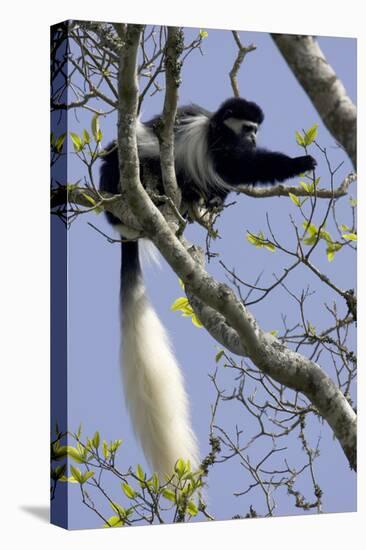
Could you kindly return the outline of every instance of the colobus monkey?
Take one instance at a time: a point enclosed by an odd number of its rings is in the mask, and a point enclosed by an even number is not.
[[[136,434],[140,441],[146,457],[160,475],[171,474],[178,458],[189,460],[193,469],[199,465],[198,445],[191,427],[187,397],[181,372],[172,352],[165,331],[147,298],[140,265],[137,241],[122,242],[121,293],[122,335],[122,368],[125,396]],[[231,98],[224,102],[214,114],[195,104],[178,108],[175,127],[175,163],[177,180],[185,203],[203,201],[206,206],[223,202],[231,190],[240,184],[259,184],[280,182],[314,168],[317,162],[310,156],[289,157],[281,153],[256,148],[256,134],[264,118],[261,108],[256,104],[241,98]],[[157,116],[145,123],[137,122],[137,139],[142,183],[146,173],[154,174],[161,181],[159,142],[154,130],[161,117]],[[100,190],[119,194],[119,169],[117,148],[112,143],[102,161],[100,180]],[[119,219],[107,212],[108,221],[128,239]]]

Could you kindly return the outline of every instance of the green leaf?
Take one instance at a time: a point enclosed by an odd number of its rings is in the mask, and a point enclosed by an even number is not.
[[[203,39],[208,37],[208,32],[202,29],[201,28],[199,34],[200,38],[202,38]]]
[[[110,451],[111,453],[115,453],[121,445],[122,443],[122,439],[118,439],[111,443],[110,447]]]
[[[268,240],[268,242],[264,244],[264,248],[265,248],[270,251],[273,252],[276,250],[276,246],[272,243],[271,244]]]
[[[257,247],[261,246],[261,243],[257,236],[248,232],[247,233],[247,238],[248,242]]]
[[[319,125],[315,124],[305,132],[304,141],[305,146],[311,145],[317,136],[318,130],[318,126]]]
[[[155,492],[157,493],[159,492],[160,484],[159,479],[156,473],[154,471],[154,473],[151,479],[152,479],[152,485]]]
[[[51,472],[51,478],[56,481],[63,477],[65,473],[67,465],[65,464],[61,465],[60,465],[53,469],[52,467]]]
[[[340,224],[340,226],[339,227],[341,231],[346,232],[351,232],[351,230],[348,226],[344,224]]]
[[[351,197],[349,200],[351,207],[353,207],[353,208],[357,206],[357,200]]]
[[[185,310],[183,311],[182,312],[182,316],[185,317],[191,317],[193,313],[192,310]]]
[[[265,248],[270,251],[275,251],[276,249],[275,245],[268,241],[262,231],[260,231],[257,235],[247,232],[247,238],[248,242],[249,242],[258,248]]]
[[[85,448],[86,448],[88,452],[93,452],[93,445],[92,441],[88,436],[86,439]]]
[[[73,483],[79,483],[73,476],[65,477],[67,476],[62,476],[59,481]]]
[[[198,513],[198,508],[194,501],[190,500],[187,505],[187,512],[192,516],[196,516]]]
[[[313,181],[315,182],[311,182],[307,183],[303,181],[299,182],[299,184],[306,192],[310,194],[314,194],[315,192],[315,187],[318,185],[320,178],[315,178],[317,179]]]
[[[318,233],[318,227],[313,224],[308,224],[308,222],[304,221],[302,225],[306,232],[310,233],[310,235],[317,235]]]
[[[96,431],[92,440],[92,444],[95,449],[98,449],[100,442],[100,435],[98,431]]]
[[[124,507],[115,502],[110,502],[110,504],[113,510],[119,514],[120,518],[124,519],[126,515],[126,511]]]
[[[171,306],[171,310],[174,311],[184,310],[187,308],[189,308],[189,302],[187,297],[180,297],[176,299]]]
[[[185,472],[186,469],[186,465],[185,461],[181,458],[179,458],[176,463],[174,469],[179,478],[181,478]]]
[[[316,329],[314,325],[312,325],[308,320],[308,331],[311,336],[316,336]]]
[[[316,234],[309,237],[303,239],[303,243],[306,245],[310,246],[314,245],[317,241],[318,239]]]
[[[299,197],[298,197],[292,193],[288,193],[288,195],[294,204],[298,207],[302,206],[301,205],[301,203]]]
[[[83,192],[81,193],[84,198],[93,206],[97,205],[96,204],[95,200],[87,194]]]
[[[108,444],[107,443],[104,439],[102,444],[103,452],[103,453],[105,460],[108,460],[109,456]]]
[[[115,527],[123,526],[125,524],[119,516],[111,516],[108,520],[108,524],[107,522],[103,524],[103,526],[104,528]]]
[[[305,143],[304,138],[300,132],[296,131],[295,134],[297,144],[303,147],[305,146]]]
[[[80,463],[84,463],[85,461],[85,459],[84,452],[80,452],[80,451],[71,446],[67,446],[66,448],[67,450],[67,454],[77,462]]]
[[[302,225],[306,232],[306,233],[310,235],[309,237],[305,238],[303,238],[303,243],[306,245],[311,246],[315,244],[320,236],[318,237],[319,230],[318,227],[313,224],[308,224],[308,222],[304,221]]]
[[[309,184],[303,181],[300,181],[299,184],[306,192],[311,193],[313,189],[313,187],[311,183],[309,183]]]
[[[216,354],[215,358],[215,362],[218,363],[223,356],[225,352],[225,350],[221,350]]]
[[[162,494],[166,499],[175,503],[176,501],[176,499],[175,492],[169,489],[165,488],[162,490]]]
[[[334,257],[336,252],[342,248],[342,245],[339,243],[333,243],[329,245],[326,250],[327,258],[329,262],[333,261]]]
[[[94,138],[97,143],[101,140],[99,139],[100,135],[99,116],[98,114],[95,114],[92,119],[91,124],[92,133]]]
[[[80,152],[83,148],[83,143],[79,135],[73,132],[70,132],[71,140],[72,140],[75,152]]]
[[[140,464],[138,464],[136,468],[136,474],[139,481],[144,481],[145,479],[145,473]]]
[[[275,330],[272,330],[268,333],[275,337],[278,335],[278,330],[274,329]]]
[[[357,241],[357,234],[352,232],[350,233],[343,233],[342,236],[343,239],[348,240]]]
[[[196,315],[193,310],[187,298],[185,297],[181,297],[177,299],[176,299],[172,305],[171,306],[171,310],[174,311],[181,311],[183,316],[186,317],[191,317],[192,323],[196,326],[200,328],[203,326],[201,322]]]
[[[83,129],[82,139],[84,144],[90,144],[91,139],[89,134],[86,129]]]
[[[189,479],[185,485],[183,491],[182,489],[182,494],[186,495],[188,497],[192,496],[192,493],[193,495],[195,489],[195,485],[192,479]],[[185,474],[182,479],[186,480],[187,478]]]
[[[67,465],[65,464],[61,465],[60,465],[55,468],[55,473],[57,477],[57,478],[61,478],[65,473]]]
[[[122,483],[121,485],[123,491],[128,498],[131,499],[135,498],[136,494],[133,488],[127,483]]]
[[[327,241],[329,243],[333,243],[333,240],[329,232],[322,229],[320,232],[320,238]]]
[[[78,482],[81,484],[83,483],[83,476],[79,468],[75,467],[72,465],[70,465],[70,469],[73,476],[76,480]]]
[[[54,147],[57,153],[61,153],[62,151],[63,145],[66,137],[66,133],[62,133],[57,139],[54,145]]]
[[[89,479],[94,476],[94,472],[92,471],[88,471],[84,473],[82,477],[83,479],[82,483],[84,483]]]
[[[51,454],[52,460],[59,460],[67,456],[68,455],[68,451],[67,446],[61,446],[59,442],[58,441],[52,445],[51,448]]]
[[[68,193],[70,193],[77,189],[78,188],[78,184],[76,183],[67,183],[66,185],[66,189]]]
[[[191,316],[192,323],[196,326],[196,327],[201,328],[204,326],[198,318],[194,312]]]

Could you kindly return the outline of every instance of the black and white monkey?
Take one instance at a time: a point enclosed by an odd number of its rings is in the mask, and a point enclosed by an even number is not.
[[[143,281],[139,258],[138,241],[122,242],[121,293],[122,336],[123,340],[121,358],[125,397],[136,435],[139,439],[146,457],[155,471],[162,475],[171,473],[178,458],[189,460],[193,469],[199,465],[199,455],[197,442],[191,427],[188,403],[181,372],[170,346],[167,335],[147,297]],[[224,202],[228,194],[239,184],[274,184],[313,169],[317,163],[311,156],[289,157],[281,153],[256,148],[257,131],[264,118],[263,112],[259,106],[242,98],[231,98],[224,102],[214,114],[194,104],[178,108],[175,127],[175,164],[177,180],[185,203],[202,201],[207,206]],[[159,121],[159,116],[145,123],[137,122],[137,136],[141,181],[147,172],[161,178],[159,143],[154,129]],[[111,152],[103,157],[100,178],[100,190],[116,194],[120,192],[117,148],[113,145],[107,148]],[[119,219],[107,212],[108,221],[124,236],[128,238]]]

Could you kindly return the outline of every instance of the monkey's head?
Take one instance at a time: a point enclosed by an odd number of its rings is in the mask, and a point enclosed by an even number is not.
[[[256,103],[248,101],[242,98],[230,98],[223,103],[211,119],[211,125],[217,135],[221,134],[227,143],[233,146],[237,145],[241,148],[248,149],[252,149],[256,147],[256,136],[259,125],[263,122],[264,115],[261,109]]]

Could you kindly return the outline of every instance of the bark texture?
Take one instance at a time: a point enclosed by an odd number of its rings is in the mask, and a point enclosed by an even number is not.
[[[342,83],[331,66],[327,61],[318,43],[312,36],[272,34],[272,38],[295,76],[311,100],[327,128],[339,144],[344,148],[356,169],[357,161],[356,156],[357,142],[357,113],[356,108],[346,91]]]

